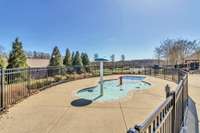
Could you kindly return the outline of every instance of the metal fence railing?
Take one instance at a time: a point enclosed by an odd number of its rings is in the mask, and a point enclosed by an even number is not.
[[[188,101],[188,76],[187,72],[180,70],[178,71],[174,70],[170,70],[171,75],[171,79],[176,80],[174,81],[178,83],[178,85],[175,91],[170,91],[170,90],[169,86],[166,86],[166,99],[142,124],[138,125],[135,126],[135,127],[128,130],[128,133],[175,133],[179,133],[181,129],[182,126],[184,126],[184,115]],[[174,78],[174,71],[178,72],[177,73],[177,78]],[[168,73],[167,75],[163,75],[165,76],[169,76]]]
[[[165,101],[160,105],[150,117],[146,119],[144,123],[136,126],[128,131],[129,132],[135,131],[141,133],[150,133],[158,131],[162,133],[177,133],[183,123],[183,117],[185,108],[187,104],[188,92],[188,77],[186,72],[173,68],[159,68],[155,69],[151,67],[145,67],[135,68],[132,66],[115,66],[114,67],[108,66],[104,66],[104,75],[121,74],[126,74],[147,75],[156,77],[172,81],[178,84],[178,86],[175,92],[171,92],[167,91],[167,97]],[[88,66],[84,67],[80,66],[75,66],[73,67],[52,67],[30,68],[26,68],[4,69],[0,69],[0,110],[7,108],[11,105],[16,103],[22,99],[32,95],[32,94],[50,86],[60,83],[80,79],[92,77],[99,76],[99,66]]]
[[[4,69],[0,69],[0,110],[7,108],[11,105],[16,103],[22,99],[27,97],[31,95],[36,92],[48,87],[59,83],[64,82],[91,77],[97,76],[98,74],[93,71],[92,66],[91,68],[89,67],[76,66],[72,67],[50,67],[30,68],[22,68]]]

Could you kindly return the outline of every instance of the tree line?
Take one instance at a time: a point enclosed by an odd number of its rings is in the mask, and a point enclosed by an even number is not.
[[[87,54],[87,53],[82,52],[81,54],[79,51],[73,52],[68,49],[66,49],[65,55],[63,58],[57,46],[55,46],[52,52],[51,56],[46,53],[38,52],[35,51],[28,54],[23,49],[23,45],[21,41],[17,38],[16,38],[12,44],[12,49],[7,57],[3,51],[1,47],[0,48],[0,67],[13,68],[21,68],[28,67],[27,60],[27,58],[31,57],[36,58],[45,58],[49,59],[50,58],[49,62],[49,66],[86,66],[90,64],[90,62],[89,58]],[[155,55],[158,60],[158,64],[160,64],[160,60],[164,60],[168,66],[169,65],[183,64],[186,58],[195,55],[196,58],[200,60],[200,41],[195,40],[191,41],[182,39],[168,39],[161,42],[160,46],[156,47],[154,51]],[[113,53],[110,57],[111,62],[115,62],[115,56]],[[125,55],[121,55],[121,61],[125,61]],[[6,67],[5,63],[5,55],[7,59],[8,57],[8,63]],[[98,54],[94,54],[94,59],[98,58]]]
[[[74,52],[70,53],[72,52],[68,49],[66,51],[64,58],[62,58],[61,54],[57,46],[55,46],[51,55],[52,56],[47,56],[46,54],[45,58],[50,58],[49,65],[50,66],[85,66],[89,65],[90,61],[88,56],[87,53],[83,53],[85,52],[80,53],[79,51]],[[3,67],[10,68],[24,68],[28,67],[27,60],[28,57],[26,52],[23,49],[23,45],[21,41],[17,38],[16,38],[14,42],[12,44],[12,48],[8,56],[7,65],[6,67],[5,58],[0,52],[0,67],[3,68]],[[35,52],[35,54],[33,51],[33,56],[31,53],[31,56],[37,57],[39,54]],[[40,55],[41,57],[41,52]]]
[[[36,59],[50,59],[50,54],[48,53],[36,51],[26,51],[25,53],[27,57],[27,58]]]
[[[57,46],[55,46],[51,55],[49,66],[63,66],[61,65],[68,66],[86,66],[90,64],[90,61],[88,56],[87,53],[83,53],[85,52],[80,53],[79,51],[74,52],[70,53],[72,52],[67,48],[66,52],[65,53],[64,59],[63,60],[60,52]]]
[[[200,42],[196,40],[191,41],[182,39],[168,39],[161,42],[160,46],[156,47],[154,51],[155,53],[155,55],[158,60],[158,64],[160,64],[160,61],[163,60],[165,61],[167,65],[171,65],[184,64],[185,59],[194,55],[196,56],[196,58],[200,60]]]

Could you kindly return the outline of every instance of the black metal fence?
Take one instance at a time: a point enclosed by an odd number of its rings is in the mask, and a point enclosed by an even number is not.
[[[171,81],[172,80],[179,83],[175,91],[170,91],[170,90],[169,86],[166,86],[166,99],[142,124],[137,125],[133,128],[129,129],[128,133],[179,133],[181,129],[182,126],[184,126],[184,115],[188,101],[188,76],[187,72],[180,70],[170,70],[170,74],[172,72],[174,76],[174,71],[177,71],[177,78],[173,78],[173,76],[171,77]]]
[[[130,132],[135,131],[141,133],[145,132],[146,133],[156,132],[158,131],[161,133],[176,133],[179,131],[183,121],[183,116],[185,108],[187,104],[188,92],[188,77],[186,72],[182,71],[178,71],[178,69],[172,68],[159,68],[155,69],[151,67],[145,67],[135,68],[132,66],[108,66],[104,66],[104,75],[121,74],[127,74],[146,75],[153,76],[178,83],[178,86],[175,92],[167,92],[167,97],[165,101],[156,110],[150,117],[146,119],[144,123],[136,126],[128,131]],[[98,76],[99,74],[99,66],[90,66],[84,67],[77,66],[73,67],[53,67],[31,68],[2,69],[0,71],[0,106],[0,110],[7,108],[11,105],[16,103],[22,99],[27,97],[45,88],[64,82],[80,79]]]
[[[11,105],[16,103],[22,99],[31,95],[34,93],[39,91],[50,86],[63,82],[71,81],[72,80],[81,79],[94,76],[93,74],[88,71],[87,67],[83,67],[77,66],[75,67],[52,67],[32,68],[24,68],[4,69],[0,69],[0,85],[1,83],[0,90],[0,110],[7,108]]]

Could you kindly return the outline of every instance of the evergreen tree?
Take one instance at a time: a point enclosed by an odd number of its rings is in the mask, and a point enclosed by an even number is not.
[[[49,66],[62,66],[62,60],[60,52],[57,46],[55,46],[52,53],[50,60]]]
[[[75,56],[74,52],[72,52],[71,61],[73,66],[74,59],[74,55]]]
[[[0,68],[2,68],[6,65],[5,64],[4,58],[6,58],[4,51],[4,49],[0,44]]]
[[[83,53],[81,54],[82,64],[85,66],[89,65],[90,61],[89,62],[89,58],[87,54],[88,53]]]
[[[63,63],[65,66],[71,66],[72,64],[72,59],[71,54],[69,49],[67,49],[66,52],[66,54],[64,58]]]
[[[20,42],[18,38],[16,38],[12,45],[12,49],[9,55],[8,64],[8,66],[6,67],[11,68],[24,68],[28,66],[26,60],[27,62],[27,59],[24,52],[22,44],[22,42]]]
[[[3,56],[0,55],[0,68],[3,68],[5,66],[5,62]]]
[[[82,61],[79,51],[78,50],[74,56],[73,63],[74,66],[82,66],[82,64],[83,66]]]

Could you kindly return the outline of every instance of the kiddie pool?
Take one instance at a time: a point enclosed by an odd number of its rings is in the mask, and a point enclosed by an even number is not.
[[[151,84],[144,81],[142,81],[146,78],[142,76],[122,76],[122,85],[119,85],[119,79],[107,80],[106,79],[103,83],[103,94],[101,97],[100,90],[100,84],[94,87],[88,88],[83,89],[77,92],[76,95],[81,98],[93,101],[111,101],[119,99],[124,97],[127,96],[129,91],[133,90],[137,90],[148,89],[151,85]]]

